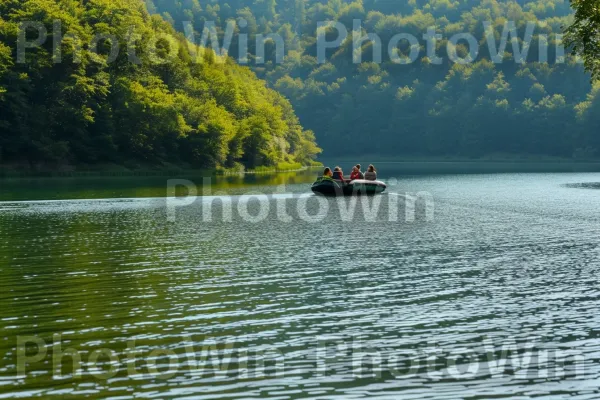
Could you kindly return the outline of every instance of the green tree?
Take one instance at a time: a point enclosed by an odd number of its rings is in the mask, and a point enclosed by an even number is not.
[[[314,135],[301,127],[289,102],[262,82],[247,68],[240,67],[227,57],[218,57],[209,49],[196,48],[159,15],[150,15],[144,3],[137,0],[92,0],[86,1],[8,0],[0,3],[0,147],[2,163],[18,163],[25,159],[32,166],[71,164],[119,163],[130,166],[174,164],[197,167],[232,167],[242,164],[249,167],[301,162],[309,165],[320,150],[314,142]],[[39,47],[28,49],[24,63],[13,63],[17,51],[4,43],[17,43],[21,21],[42,21],[50,35],[57,36],[53,21],[61,20],[64,39],[60,48],[63,62],[57,62],[51,38]],[[149,5],[176,21],[185,18],[202,18],[202,13],[221,12],[215,7],[203,9],[197,0],[169,2],[156,0]],[[96,52],[88,45],[95,34],[117,36],[119,48],[131,51],[120,51],[115,61],[109,60],[111,42],[99,41]],[[133,50],[139,62],[129,59]],[[189,52],[194,48],[199,57]]]
[[[571,0],[571,4],[575,11],[574,21],[567,29],[567,42],[573,46],[574,51],[582,54],[586,68],[591,72],[594,79],[600,78],[600,9],[596,0]]]

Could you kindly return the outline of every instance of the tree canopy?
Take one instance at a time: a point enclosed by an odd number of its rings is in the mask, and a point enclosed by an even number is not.
[[[0,3],[0,161],[5,164],[45,165],[73,165],[110,163],[129,166],[172,164],[197,168],[274,166],[284,163],[310,163],[320,151],[315,142],[313,133],[302,128],[289,102],[259,79],[246,67],[239,66],[229,58],[220,58],[211,51],[193,46],[160,16],[149,13],[144,2],[137,0],[60,0],[5,0]],[[34,41],[40,33],[35,26],[25,30],[21,24],[27,21],[40,22],[48,33],[48,39],[41,45],[26,49],[23,62],[19,62],[16,44],[23,31],[28,42]],[[111,60],[113,45],[118,45],[118,55]],[[57,47],[54,38],[64,38]],[[61,52],[62,62],[57,61],[57,51]],[[54,25],[60,20],[61,32]]]
[[[148,0],[151,9],[163,16],[181,30],[184,21],[191,21],[199,33],[207,22],[215,22],[223,35],[227,21],[245,19],[247,28],[238,27],[239,32],[249,34],[249,66],[262,78],[291,101],[304,127],[315,131],[319,143],[330,156],[372,154],[396,156],[469,157],[503,156],[592,158],[600,156],[600,138],[597,134],[600,101],[598,88],[592,86],[582,64],[562,46],[563,28],[574,21],[573,13],[568,0],[299,0],[227,0],[216,2],[205,0]],[[373,62],[373,45],[366,40],[359,50],[363,63],[354,64],[351,37],[329,53],[325,65],[317,60],[317,23],[326,20],[340,21],[351,33],[354,19],[361,20],[363,33],[376,33],[382,40],[384,55],[382,62]],[[396,33],[410,33],[419,39],[416,62],[399,64],[386,54],[390,40]],[[597,28],[592,28],[589,9],[597,13],[597,0],[573,2],[577,13],[574,19],[589,32],[587,66],[597,65]],[[257,62],[255,35],[278,32],[285,40],[286,56],[283,63],[277,63],[267,47],[266,63]],[[473,34],[480,46],[477,57],[463,65],[449,60],[447,48],[463,59],[469,58],[469,45],[465,40],[449,45],[449,37],[464,32]],[[441,37],[434,48],[442,61],[439,65],[428,54],[422,37],[431,26]],[[510,22],[514,22],[515,41],[509,38],[504,52],[499,46]],[[411,48],[404,39],[396,45],[395,54],[401,58],[410,54]],[[485,23],[489,23],[497,54],[488,46]],[[528,23],[533,23],[534,29],[529,46],[524,46]],[[234,39],[230,54],[236,59],[238,46]]]
[[[586,68],[591,72],[594,79],[600,79],[600,3],[596,0],[570,0],[575,11],[574,22],[567,28],[568,41],[573,47],[576,53],[581,53],[584,59]]]

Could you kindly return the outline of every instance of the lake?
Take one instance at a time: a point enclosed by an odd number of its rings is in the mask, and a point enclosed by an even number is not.
[[[380,167],[380,177],[390,184],[384,196],[359,199],[321,199],[308,193],[315,173],[219,178],[205,184],[200,176],[167,184],[167,178],[53,179],[15,179],[0,181],[0,399],[33,397],[111,399],[142,398],[399,399],[484,399],[495,398],[600,399],[600,184],[600,173],[473,174],[465,175],[405,175]]]

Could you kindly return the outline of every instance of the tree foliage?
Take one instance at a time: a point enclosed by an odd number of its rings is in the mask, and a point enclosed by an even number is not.
[[[41,165],[114,163],[128,166],[172,164],[193,167],[273,166],[282,163],[309,163],[319,152],[313,133],[302,128],[289,102],[259,79],[248,68],[238,66],[230,58],[220,59],[211,51],[193,46],[161,17],[149,13],[144,3],[138,0],[60,0],[5,0],[0,3],[0,156],[3,163]],[[43,45],[26,50],[25,62],[16,62],[19,27],[23,21],[40,21],[48,31],[49,37]],[[107,39],[98,40],[96,49],[91,48],[95,35],[115,35],[120,50],[114,62],[110,59],[112,42]],[[53,39],[60,35],[53,24],[61,20],[63,41],[58,48],[62,54],[62,62],[57,62]],[[196,0],[186,1],[181,18],[202,10]],[[29,29],[26,38],[33,41],[38,35],[35,29]],[[190,50],[194,48],[200,60],[194,60]]]
[[[268,84],[290,99],[303,125],[314,131],[327,155],[377,154],[399,156],[437,156],[483,157],[500,153],[515,156],[600,157],[595,115],[600,111],[596,94],[576,57],[560,53],[562,29],[574,20],[568,0],[279,0],[275,1],[226,0],[215,3],[209,0],[149,0],[157,12],[170,14],[177,29],[181,29],[183,21],[191,21],[199,32],[207,21],[215,21],[223,34],[226,21],[243,18],[251,23],[239,32],[249,34],[250,65]],[[382,39],[384,56],[382,64],[373,64],[373,46],[367,42],[360,48],[363,64],[354,64],[351,38],[329,53],[327,63],[318,64],[316,34],[318,21],[333,20],[342,22],[351,33],[353,19],[361,19],[364,32],[375,33]],[[444,38],[437,43],[436,54],[442,58],[441,65],[428,55],[424,42],[420,40],[416,62],[404,65],[394,62],[387,54],[387,44],[396,33],[409,33],[420,39],[431,25]],[[494,63],[485,34],[484,22],[489,22],[496,46],[500,43],[507,21],[514,21],[520,50],[522,51],[527,22],[535,22],[535,31],[522,63],[516,63],[510,38],[504,53],[498,54],[503,63]],[[286,33],[287,55],[283,63],[256,63],[254,37],[260,33],[278,32],[283,26],[291,27],[293,37]],[[587,16],[598,15],[597,0],[577,0],[574,32],[582,26],[589,34],[586,48],[591,56],[586,58],[588,68],[592,69],[597,61],[598,29]],[[448,40],[453,34],[471,32],[480,45],[479,53],[473,62],[463,65],[451,62],[447,55]],[[452,47],[459,57],[466,58],[470,52],[464,40]],[[407,41],[400,41],[396,55],[404,57],[411,53]],[[236,59],[237,45],[234,39],[230,54]]]
[[[575,52],[582,54],[587,69],[591,72],[594,79],[600,79],[600,3],[596,0],[570,0],[575,11],[574,22],[567,28],[567,41],[572,45]]]

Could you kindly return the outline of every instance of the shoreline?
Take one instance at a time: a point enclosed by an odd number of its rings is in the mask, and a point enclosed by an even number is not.
[[[126,169],[83,169],[79,170],[75,169],[70,170],[52,169],[41,171],[7,168],[0,165],[0,179],[29,178],[121,178],[144,177],[165,177],[188,176],[223,176],[228,177],[252,175],[264,175],[286,173],[296,173],[322,168],[321,166],[303,166],[299,168],[290,169],[274,167],[263,167],[253,170],[217,169],[188,169],[170,168]]]
[[[343,168],[347,168],[349,164],[361,163],[364,170],[366,165],[373,164],[381,171],[386,171],[385,166],[389,166],[397,173],[418,175],[429,174],[475,174],[498,173],[539,173],[600,172],[600,160],[580,160],[556,159],[552,160],[548,159],[532,160],[521,159],[475,160],[468,160],[418,159],[408,160],[390,159],[381,159],[362,157],[358,157],[353,160],[332,158],[327,161],[332,165],[340,164]]]
[[[418,175],[425,174],[467,174],[490,173],[539,173],[600,172],[600,160],[541,159],[537,160],[517,159],[476,160],[470,159],[403,159],[367,157],[352,158],[331,158],[322,160],[324,165],[303,166],[296,168],[260,167],[254,170],[218,169],[151,168],[129,169],[122,169],[106,168],[73,170],[50,169],[42,171],[35,171],[23,169],[16,169],[12,166],[0,166],[0,180],[9,179],[46,178],[113,178],[156,177],[210,176],[235,177],[269,175],[288,173],[298,173],[321,169],[326,165],[333,166],[339,164],[347,169],[348,164],[360,163],[364,166],[372,163],[378,166],[391,166],[395,172]],[[387,168],[379,168],[383,171]]]

